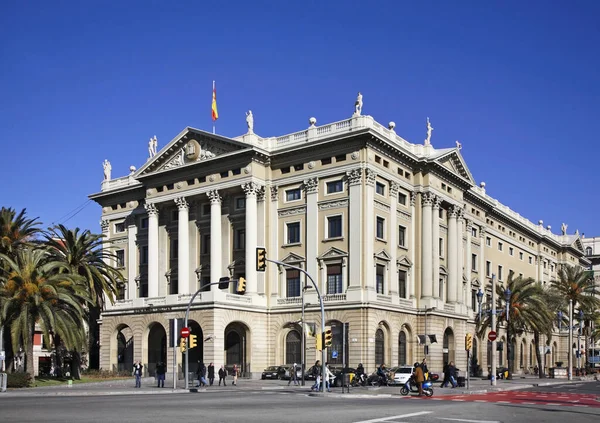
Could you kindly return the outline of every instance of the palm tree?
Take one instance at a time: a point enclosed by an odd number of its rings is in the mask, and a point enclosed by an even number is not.
[[[567,309],[570,300],[572,300],[573,310],[577,308],[585,310],[597,310],[600,306],[600,301],[595,294],[598,287],[593,278],[593,273],[578,266],[563,265],[558,272],[558,279],[550,282],[553,293],[557,298],[561,299],[561,309]]]
[[[103,236],[94,234],[87,230],[80,232],[79,228],[72,230],[68,229],[63,225],[59,225],[49,229],[45,236],[50,253],[56,260],[61,261],[67,265],[70,273],[81,276],[85,280],[92,302],[89,307],[89,341],[90,367],[99,368],[98,352],[99,328],[97,322],[101,312],[104,308],[107,300],[113,303],[118,290],[118,284],[123,278],[120,272],[109,263],[114,261],[115,255],[102,248]],[[74,365],[72,374],[78,375],[78,366]]]
[[[546,297],[540,285],[533,278],[513,277],[514,273],[510,271],[505,288],[501,284],[496,285],[496,309],[498,313],[495,330],[499,331],[501,322],[506,322],[506,304],[505,291],[507,287],[511,292],[508,307],[509,311],[508,330],[511,338],[506,340],[510,346],[515,345],[517,337],[528,331],[533,332],[536,349],[536,357],[538,364],[538,368],[542,369],[541,362],[541,356],[539,352],[540,334],[546,334],[551,335],[553,323],[552,313],[547,306]],[[491,327],[491,312],[484,316],[478,326],[477,334],[481,338],[485,335],[487,328]],[[509,357],[509,373],[513,372],[513,364]],[[539,377],[544,377],[541,371]]]
[[[70,348],[79,349],[84,345],[85,334],[82,323],[85,318],[84,304],[89,301],[86,290],[79,277],[60,271],[65,267],[64,263],[52,261],[45,250],[26,248],[16,251],[14,259],[4,254],[0,254],[0,258],[6,265],[4,269],[0,269],[0,323],[10,326],[10,335],[14,355],[21,345],[25,352],[27,372],[34,378],[33,339],[37,323],[47,344],[49,345],[51,332],[58,334]]]
[[[36,226],[40,225],[36,218],[30,219],[26,217],[26,209],[21,210],[18,214],[14,209],[3,207],[0,210],[0,254],[10,255],[20,247],[31,241],[41,230]]]

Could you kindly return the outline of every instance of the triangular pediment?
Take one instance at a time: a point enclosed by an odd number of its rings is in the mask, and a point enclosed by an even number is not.
[[[471,284],[474,287],[480,287],[481,285],[479,279],[476,277],[472,279]]]
[[[467,180],[474,185],[475,183],[474,179],[467,166],[458,148],[455,148],[448,151],[435,158],[435,161],[453,173]]]
[[[305,260],[305,258],[294,253],[290,253],[280,261],[284,262],[282,263],[293,264],[306,261]]]
[[[148,159],[146,163],[136,172],[135,176],[139,176],[162,172],[172,169],[187,166],[214,159],[218,157],[227,155],[253,148],[250,145],[221,136],[193,128],[187,127],[166,145],[153,157]]]
[[[582,253],[583,255],[584,253],[584,247],[580,237],[579,239],[579,237],[572,243],[572,247],[576,249]]]
[[[398,266],[409,267],[409,268],[412,267],[413,263],[405,254],[397,259],[397,264]]]
[[[348,257],[348,253],[334,247],[332,247],[326,251],[316,259],[320,260],[324,260],[338,258],[344,257]]]
[[[390,255],[384,250],[381,250],[381,251],[375,254],[374,253],[374,258],[386,261],[390,261],[391,259]]]

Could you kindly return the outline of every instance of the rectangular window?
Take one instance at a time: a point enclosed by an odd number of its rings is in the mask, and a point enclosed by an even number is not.
[[[384,272],[385,270],[383,265],[378,264],[377,266],[376,264],[376,290],[378,294],[384,294]]]
[[[321,164],[323,165],[327,165],[332,163],[332,159],[330,158],[325,158],[321,159]]]
[[[444,209],[440,208],[439,211],[439,219],[444,219]]]
[[[407,296],[407,272],[402,270],[399,270],[398,275],[398,281],[399,285],[398,287],[399,297],[402,298],[406,298]]]
[[[295,269],[287,269],[286,272],[286,277],[287,297],[301,297],[300,288],[300,272]]]
[[[385,196],[385,186],[384,184],[380,182],[376,182],[376,187],[375,185],[376,191],[376,193],[380,195]]]
[[[239,197],[235,199],[235,208],[239,210],[240,209],[245,209],[246,203],[246,198],[244,197]]]
[[[509,255],[512,256],[514,255],[514,249],[511,247],[509,247]]]
[[[500,265],[498,267],[498,280],[501,281],[503,280],[503,267],[504,266]]]
[[[476,238],[477,236],[477,232],[478,234],[477,228],[473,227],[471,230],[471,234],[473,238],[474,237]]]
[[[523,252],[519,252],[519,259],[522,260],[523,260],[524,256]]]
[[[117,250],[115,251],[116,259],[116,266],[117,268],[121,268],[125,267],[125,251],[121,249],[122,250]]]
[[[335,238],[342,237],[342,218],[341,214],[336,216],[327,216],[327,238]]]
[[[406,247],[406,228],[402,226],[399,226],[398,239],[398,245],[402,247]]]
[[[444,240],[443,238],[439,238],[438,246],[439,250],[438,252],[439,256],[440,257],[444,257]]]
[[[532,256],[529,256],[528,261],[530,265],[533,264]]]
[[[398,193],[398,203],[404,205],[406,205],[407,201],[407,195],[403,193]]]
[[[211,239],[210,234],[206,234],[202,236],[201,241],[201,254],[210,254],[210,247]]]
[[[210,215],[211,209],[211,204],[209,203],[207,204],[203,204],[202,207],[202,214],[203,216],[207,216]]]
[[[302,199],[301,198],[301,190],[300,188],[297,188],[288,190],[285,191],[286,197],[286,202],[294,201]]]
[[[145,265],[149,264],[148,263],[148,246],[142,246],[140,252],[140,264]]]
[[[503,251],[503,244],[502,242],[498,242],[498,249],[499,251]]]
[[[344,191],[343,190],[343,184],[342,180],[336,180],[338,181],[334,181],[328,182],[326,183],[327,193],[328,194],[336,193]]]
[[[147,229],[148,227],[148,219],[147,217],[143,217],[142,219],[141,217],[140,225],[141,229]]]
[[[486,275],[487,277],[491,277],[491,265],[492,265],[490,261],[486,261]]]
[[[472,254],[472,265],[471,267],[472,271],[477,271],[477,260],[478,256],[476,254]]]
[[[171,221],[173,222],[177,222],[179,217],[178,210],[172,210],[171,213]]]
[[[170,249],[170,260],[174,260],[178,258],[178,241],[177,239],[173,239],[171,240]]]
[[[490,237],[486,237],[486,246],[491,247],[491,244],[492,242]]]
[[[293,223],[288,223],[286,224],[287,232],[287,244],[291,244],[300,243],[300,222],[291,222]]]
[[[125,223],[123,222],[119,223],[116,223],[115,226],[115,233],[120,233],[125,232]]]
[[[342,266],[339,264],[334,264],[330,265],[327,265],[327,294],[336,294],[343,293],[342,278]]]
[[[234,249],[238,249],[238,250],[246,248],[245,247],[245,229],[238,229],[235,231],[234,242]]]
[[[379,239],[384,239],[384,229],[385,219],[381,217],[377,217],[376,220],[376,237]]]

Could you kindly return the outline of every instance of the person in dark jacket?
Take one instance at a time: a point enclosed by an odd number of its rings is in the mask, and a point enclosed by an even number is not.
[[[165,362],[161,361],[157,363],[156,368],[156,375],[157,383],[159,388],[164,388],[165,377],[166,371],[166,367]]]
[[[206,376],[206,368],[205,364],[200,362],[198,368],[197,372],[198,382],[198,387],[205,386],[207,385]]]
[[[450,380],[449,367],[448,362],[445,362],[443,367],[443,371],[444,377],[443,381],[440,386],[442,388],[446,387],[448,383]]]
[[[208,377],[209,385],[212,386],[215,378],[215,373],[214,364],[211,362],[208,367]]]
[[[221,381],[223,382],[223,386],[227,386],[226,384],[226,380],[227,372],[223,365],[222,365],[219,370],[218,372],[219,378],[219,386],[221,386]]]

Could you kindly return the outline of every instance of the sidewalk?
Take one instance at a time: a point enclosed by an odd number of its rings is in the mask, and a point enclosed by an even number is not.
[[[66,384],[40,388],[12,389],[0,394],[0,399],[10,397],[35,396],[92,396],[125,395],[180,394],[198,395],[220,392],[253,391],[261,390],[266,391],[273,390],[292,393],[303,393],[321,397],[322,393],[311,392],[312,381],[306,381],[305,386],[288,385],[288,381],[238,379],[238,386],[231,386],[231,378],[227,386],[216,385],[188,390],[184,388],[184,381],[180,380],[176,389],[173,388],[173,380],[167,377],[164,388],[157,388],[155,378],[143,378],[141,388],[135,388],[135,379],[100,382],[73,384],[70,388]],[[434,396],[465,394],[476,394],[489,392],[525,389],[540,386],[561,385],[593,380],[593,377],[579,377],[569,381],[565,379],[540,379],[536,377],[520,377],[512,380],[498,380],[496,386],[491,386],[490,381],[485,379],[474,379],[470,381],[469,388],[440,388],[441,382],[433,382]],[[391,387],[362,387],[350,388],[349,394],[346,388],[342,394],[342,387],[332,387],[332,392],[324,395],[335,397],[362,397],[366,396],[379,397],[399,396],[400,386]]]

